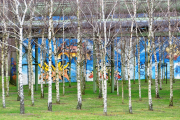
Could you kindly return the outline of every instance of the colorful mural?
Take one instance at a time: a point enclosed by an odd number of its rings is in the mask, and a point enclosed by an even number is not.
[[[76,70],[77,44],[77,40],[75,39],[65,39],[62,43],[62,38],[55,40],[57,41],[58,61],[59,76],[59,80],[61,83],[63,77],[65,78],[65,82],[69,82],[69,79],[71,75],[71,81],[72,82],[76,82]],[[93,41],[91,40],[83,40],[82,45],[82,54],[86,55],[87,59],[86,72],[86,80],[89,81],[93,81]],[[174,48],[176,48],[176,50],[174,53],[174,68],[175,76],[173,76],[177,79],[180,79],[180,52],[177,48],[179,47],[174,45]],[[143,79],[145,78],[145,48],[141,47],[140,52],[140,78]],[[121,70],[120,65],[121,67],[120,59],[121,55],[120,57],[121,50],[119,48],[118,53],[119,61],[117,62],[117,52],[115,49],[115,69],[118,63],[119,68],[117,69],[115,73],[115,77],[121,80]],[[169,77],[169,54],[168,41],[164,43],[162,49],[165,53],[165,63],[167,63],[167,69],[168,79]],[[28,72],[27,67],[27,57],[25,54],[22,61],[23,61],[24,66],[23,67],[23,75],[24,81],[28,81],[27,72]],[[44,65],[42,67],[44,70],[44,81],[47,80],[48,76],[47,74],[48,70],[48,52],[46,54]],[[14,59],[11,60],[12,65],[11,69],[12,77],[15,81],[16,74],[15,73],[16,68],[16,64]],[[52,73],[51,77],[53,78],[53,81],[55,81],[55,61],[54,56],[53,54],[52,61]],[[152,55],[152,77],[154,80],[155,76],[155,70],[154,55]],[[131,62],[130,69],[132,70],[131,79],[133,79],[134,67],[133,63],[134,65],[133,58]],[[138,79],[138,68],[137,59],[135,69],[136,70],[135,79]],[[32,55],[34,59],[35,57],[35,46],[36,45],[32,44]],[[41,79],[40,72],[40,64],[39,65],[38,72],[39,84],[40,82],[40,77]],[[158,53],[159,48],[156,49],[157,53],[156,52],[158,63],[159,61],[159,51]],[[46,52],[49,49],[48,44],[48,40],[46,40]],[[143,38],[140,39],[142,39],[140,44],[142,44],[140,46],[144,46],[145,42],[144,43]],[[39,37],[38,42],[39,46],[40,46],[41,45],[42,41]],[[28,46],[28,41],[24,40],[24,46]],[[62,50],[63,52],[63,45],[64,47],[64,60],[62,60],[63,55]],[[39,56],[40,56],[40,47],[38,47],[38,52]],[[62,70],[64,67],[64,77],[62,74]],[[52,44],[52,52],[54,52],[53,43]],[[38,57],[38,63],[40,63],[40,58],[40,57]],[[106,73],[106,77],[108,80],[108,73]],[[118,43],[120,41],[120,37],[116,39],[118,39]],[[33,65],[33,71],[35,71],[35,67]],[[127,75],[127,70],[125,70],[125,74]],[[106,62],[108,62],[108,58],[106,58]],[[71,67],[69,66],[70,62],[71,60]],[[24,82],[24,84],[28,84],[28,82]],[[23,53],[25,53],[25,50],[23,50]],[[103,75],[99,76],[102,78]],[[163,38],[164,40],[168,38]],[[71,74],[70,73],[70,68],[71,70]],[[84,57],[82,57],[83,61]],[[33,60],[33,64],[35,63]]]
[[[11,68],[10,72],[11,76],[11,81],[9,81],[13,84],[16,84],[16,62],[13,57],[12,59],[11,57]]]
[[[115,73],[116,80],[117,79],[121,79],[121,77],[120,72],[116,70]],[[88,77],[91,78],[93,78],[93,70],[89,75]],[[100,71],[100,78],[104,78],[104,73],[103,75]],[[106,79],[108,79],[108,71],[106,74]],[[111,75],[111,74],[110,73],[110,75]]]
[[[58,74],[59,80],[62,80],[62,77],[66,78],[69,82],[68,69],[67,68],[69,64],[68,62],[66,65],[61,65],[61,62],[59,62],[58,65],[59,73]],[[48,65],[45,61],[44,63],[44,67],[43,65],[42,68],[44,71],[43,77],[44,76],[43,80],[46,81],[44,80],[48,81],[48,75],[49,77],[48,72],[49,66]],[[55,73],[56,69],[56,68],[53,64],[51,67],[52,67],[51,72],[52,70],[52,73],[51,77],[53,78],[53,82],[55,82],[56,78],[56,73],[55,75],[56,71]],[[41,74],[39,77],[39,81],[41,78]],[[64,70],[64,77],[63,74],[63,68]],[[41,67],[40,63],[39,65],[38,63],[39,67]]]
[[[175,44],[173,49],[175,50],[174,55],[174,60],[178,60],[176,59],[180,56],[180,52],[177,48],[176,50],[176,46]],[[169,47],[166,47],[166,51],[168,54],[166,57],[168,60],[170,58],[169,53],[170,51]]]

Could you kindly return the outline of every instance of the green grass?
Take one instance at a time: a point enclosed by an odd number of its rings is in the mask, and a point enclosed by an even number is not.
[[[98,92],[95,94],[93,94],[92,86],[93,86],[92,82],[86,82],[86,95],[83,95],[82,110],[76,110],[77,100],[77,94],[76,83],[72,83],[72,87],[70,88],[68,87],[68,83],[66,83],[66,92],[65,96],[60,96],[61,104],[56,104],[54,83],[53,86],[53,111],[48,113],[47,106],[47,95],[48,87],[45,87],[45,98],[40,100],[40,85],[38,91],[35,91],[35,106],[31,106],[31,100],[29,95],[28,97],[28,86],[24,86],[25,104],[25,114],[23,115],[20,114],[20,108],[19,110],[20,102],[16,101],[17,97],[16,87],[11,85],[10,86],[10,97],[6,97],[6,108],[3,109],[1,104],[0,113],[0,119],[5,120],[3,119],[12,120],[19,120],[24,119],[28,120],[35,119],[62,119],[60,120],[67,119],[76,119],[80,120],[89,119],[97,119],[101,120],[108,119],[138,119],[136,120],[143,119],[141,120],[148,119],[153,119],[151,120],[158,119],[180,119],[180,80],[176,80],[176,82],[174,85],[174,106],[169,108],[169,81],[167,85],[166,85],[164,80],[163,86],[163,90],[159,91],[159,93],[161,98],[157,99],[155,97],[155,93],[154,80],[152,87],[153,107],[154,111],[148,111],[148,95],[147,84],[142,79],[142,101],[139,101],[138,96],[138,82],[136,79],[136,84],[132,84],[132,104],[133,114],[128,114],[128,93],[127,84],[124,85],[125,99],[122,105],[121,90],[121,82],[119,83],[120,87],[120,96],[116,96],[117,92],[111,93],[109,84],[108,87],[108,96],[107,94],[108,102],[108,116],[103,116],[103,99],[98,99]],[[60,83],[60,93],[62,93],[62,83]],[[0,101],[2,105],[2,97],[0,97]],[[1,86],[0,87],[0,94],[2,93]]]

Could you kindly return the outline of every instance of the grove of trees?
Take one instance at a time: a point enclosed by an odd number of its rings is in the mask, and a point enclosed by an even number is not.
[[[52,74],[55,74],[56,94],[56,103],[60,105],[60,97],[61,95],[65,96],[65,70],[63,65],[62,72],[60,72],[58,60],[60,59],[64,60],[65,48],[65,39],[77,39],[76,60],[76,70],[77,92],[77,109],[81,109],[83,104],[82,97],[85,93],[87,77],[87,49],[88,39],[93,42],[93,69],[93,93],[99,92],[99,98],[103,98],[103,112],[107,116],[107,85],[110,81],[112,94],[116,90],[119,97],[119,89],[122,89],[122,103],[124,103],[124,89],[123,85],[128,82],[129,113],[133,114],[133,109],[131,95],[131,80],[134,80],[134,84],[139,84],[139,101],[143,100],[141,93],[141,79],[144,78],[148,88],[148,110],[153,111],[153,98],[151,93],[153,84],[155,85],[156,98],[160,98],[159,90],[163,90],[163,81],[167,73],[164,66],[168,67],[170,84],[170,97],[169,106],[173,106],[173,84],[175,84],[174,61],[179,57],[179,41],[180,1],[176,0],[1,0],[0,11],[1,22],[0,23],[0,41],[1,59],[0,63],[2,83],[2,102],[3,108],[6,108],[6,97],[10,96],[9,90],[10,62],[12,52],[10,52],[13,48],[16,59],[16,73],[17,99],[20,103],[20,113],[24,115],[24,100],[22,68],[23,57],[25,53],[27,57],[29,95],[31,95],[32,107],[36,104],[34,100],[34,90],[37,90],[38,81],[34,87],[34,82],[37,76],[34,77],[33,65],[37,64],[33,60],[37,61],[38,53],[33,58],[33,43],[36,49],[40,48],[39,57],[40,63],[40,70],[41,98],[44,98],[44,90],[43,86],[45,77],[45,84],[48,83],[48,111],[52,111],[52,85],[53,81]],[[59,76],[62,76],[63,90],[60,95],[59,84]],[[69,54],[69,66],[70,66],[72,57],[70,54],[74,49],[69,46],[68,50]],[[144,59],[144,75],[142,76],[140,68],[142,64],[140,59]],[[58,38],[61,38],[62,46],[62,50],[58,49]],[[71,87],[71,66],[69,69],[69,87]],[[52,61],[55,60],[55,67],[52,69]],[[54,16],[59,16],[58,20],[54,20]],[[115,75],[121,75],[121,82],[119,82],[120,78]],[[155,71],[151,70],[154,63]],[[154,78],[153,77],[152,72],[156,73]],[[41,37],[41,42],[36,41]],[[151,80],[156,79],[154,84]],[[58,56],[62,52],[62,57]],[[140,54],[144,51],[143,56]],[[169,61],[164,62],[167,58]],[[45,63],[47,68],[45,71]],[[38,66],[34,69],[38,70]],[[25,44],[26,40],[27,46]]]

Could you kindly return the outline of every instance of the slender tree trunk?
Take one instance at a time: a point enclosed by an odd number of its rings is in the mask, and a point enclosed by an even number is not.
[[[6,73],[6,97],[9,97],[9,82],[8,71],[9,73],[8,68],[8,45],[9,33],[7,32],[7,28],[6,23],[4,23],[5,33],[5,41],[6,45],[5,46],[5,59]]]
[[[99,53],[102,53],[102,49],[101,40],[101,34],[99,34],[99,40],[98,41],[99,45],[99,49],[97,50],[99,50],[98,54],[97,58],[98,56],[97,63],[97,68],[98,74],[97,78],[99,81],[99,98],[102,98],[102,78],[100,78],[100,75],[103,75],[101,74],[100,65],[100,60],[102,60],[102,55]],[[102,66],[101,65],[101,67],[102,67]]]
[[[152,78],[150,74],[151,70],[149,69],[152,69],[150,65],[151,58],[150,54],[151,55],[150,41],[152,40],[154,36],[153,37],[153,32],[152,28],[153,24],[153,15],[152,17],[153,13],[153,4],[154,0],[148,0],[147,5],[148,3],[148,7],[149,21],[149,29],[148,44],[148,54],[147,52],[148,56],[148,64],[147,62],[148,66],[147,64],[148,78],[148,94],[149,106],[149,110],[151,110],[152,112],[153,108],[152,100],[151,89],[151,83],[152,85],[151,81],[151,77]]]
[[[19,68],[18,67],[19,73],[19,82],[20,96],[20,113],[23,114],[24,114],[24,110],[25,112],[24,107],[24,100],[23,85],[22,70],[22,50],[23,36],[23,29],[22,24],[19,29],[20,33],[19,31],[20,37],[19,52],[19,64],[18,62]]]
[[[162,83],[161,70],[161,56],[162,58],[161,51],[162,53],[161,48],[161,40],[160,42],[161,38],[160,37],[158,43],[159,41],[159,76],[158,74],[159,78],[160,86],[160,90],[162,90]]]
[[[148,63],[146,64],[148,64],[147,68],[148,74],[148,78],[147,76],[148,80],[148,92],[149,106],[149,110],[153,110],[152,100],[151,89],[151,83],[152,85],[151,80],[150,71],[151,67],[150,66],[150,60],[151,62],[150,57],[151,59],[150,54],[150,50],[149,52],[150,46],[150,40],[148,40]]]
[[[30,61],[31,72],[30,70],[31,74],[31,82],[30,80],[31,84],[30,82],[31,88],[31,98],[32,104],[30,105],[34,106],[34,86],[33,88],[34,82],[34,78],[33,71],[32,58],[32,52],[30,55],[30,59],[31,63]]]
[[[132,109],[131,96],[131,84],[130,71],[130,62],[131,54],[132,50],[131,52],[132,46],[132,36],[133,28],[134,18],[133,16],[131,26],[131,30],[130,43],[128,53],[128,59],[127,64],[128,62],[128,69],[127,67],[128,73],[128,87],[129,91],[128,89],[129,93],[129,113],[133,114],[132,113]]]
[[[56,81],[55,79],[56,89],[56,103],[59,104],[60,104],[60,100],[59,89],[59,76],[58,78],[59,75],[58,62],[57,63],[58,59],[58,55],[56,45],[56,41],[54,32],[54,28],[52,28],[53,40],[54,53],[55,63],[55,77]]]
[[[44,51],[44,47],[45,47],[44,32],[46,30],[43,28],[43,31],[42,31],[42,45],[41,45],[41,55],[40,56],[41,58],[40,59],[41,59],[40,64],[41,64],[41,98],[44,98],[44,87],[43,87],[43,79],[44,79],[44,74],[45,74],[45,72],[43,73],[43,64],[44,64],[44,59],[43,58],[44,58],[43,56],[44,56],[45,52],[43,52]],[[45,70],[44,71],[45,71]]]
[[[30,20],[29,33],[29,44],[30,44],[29,48],[28,52],[29,50],[29,60],[30,66],[29,64],[30,70],[30,82],[29,80],[30,84],[30,91],[32,104],[30,105],[34,106],[34,85],[33,87],[34,83],[34,79],[35,80],[33,72],[33,68],[32,57],[31,44],[32,36],[31,38],[32,34],[32,19]],[[30,15],[31,19],[33,15],[34,17],[34,9]],[[37,44],[36,42],[35,44]]]
[[[29,37],[28,46],[28,81],[29,79],[28,83],[29,87],[28,95],[31,95],[31,82],[32,78],[31,73],[31,62],[30,58],[31,54],[31,40]]]
[[[97,68],[98,74],[97,78],[99,82],[99,98],[102,98],[102,78],[100,78],[101,70],[100,72],[100,67],[99,63],[100,65],[99,61],[100,61],[98,57],[97,62]]]
[[[82,76],[83,77],[82,80],[82,94],[85,95],[86,81],[85,83],[86,79],[86,64],[87,58],[86,57],[86,53],[87,49],[86,51],[87,46],[86,45],[86,40],[84,43],[84,47],[86,47],[81,49],[84,49],[84,66],[82,68],[83,73]]]
[[[134,68],[133,66],[134,71],[132,72],[134,72],[133,77],[134,79],[133,84],[135,84],[135,69],[136,63],[136,59],[135,50],[134,52]]]
[[[2,82],[2,104],[3,108],[6,108],[5,101],[5,91],[4,84],[5,86],[4,81],[4,43],[5,35],[2,40],[1,54],[2,65],[1,66],[1,72],[2,78],[1,76]]]
[[[48,35],[49,49],[49,57],[48,72],[48,84],[49,82],[48,89],[48,111],[52,111],[52,79],[51,74],[52,74],[51,70],[52,60],[52,49],[51,45],[52,33],[52,26],[53,28],[52,20],[53,6],[53,0],[50,0],[49,13],[49,22]]]
[[[171,76],[173,76],[172,80],[173,78],[173,83],[175,83],[174,74],[174,54],[175,50],[174,45],[172,42],[173,46],[172,53],[173,58],[172,62],[173,60],[172,65],[173,63],[172,67],[173,65],[172,69],[173,73],[172,71],[173,75]],[[174,41],[175,40],[171,41],[174,42]]]
[[[16,49],[16,79],[17,93],[17,101],[20,101],[20,95],[19,82],[19,74],[18,73],[19,69],[18,71],[19,65],[19,50]],[[16,48],[19,48],[19,43],[17,39],[16,38],[15,45],[16,43]]]
[[[170,56],[170,99],[169,106],[173,106],[173,58],[172,53],[173,49],[172,40],[171,30],[170,15],[170,0],[166,1],[168,2],[168,15],[169,29],[169,39],[170,53],[169,52]]]
[[[106,24],[105,15],[104,4],[104,0],[101,0],[102,10],[102,17],[104,28],[104,40],[105,38],[104,48],[103,53],[104,51],[103,58],[103,71],[104,69],[103,73],[104,77],[103,81],[104,85],[103,86],[103,90],[104,92],[103,91],[104,95],[103,93],[104,103],[104,114],[107,115],[107,87],[106,72],[106,66],[105,62],[106,50],[107,34],[106,33],[107,29],[106,31]]]
[[[140,44],[139,37],[137,37],[137,41],[138,55],[138,75],[139,89],[139,101],[141,101],[142,100],[141,95],[141,85],[140,72]]]
[[[80,71],[81,67],[80,69],[80,62],[81,64],[80,60],[81,62],[80,53],[80,48],[81,42],[80,33],[81,35],[80,30],[80,5],[79,0],[75,0],[77,1],[77,8],[78,6],[77,11],[77,17],[78,25],[77,40],[77,98],[78,100],[77,109],[81,109],[82,105],[82,99],[81,95],[82,97],[81,92],[81,79],[80,81],[81,76],[79,75],[81,75]]]
[[[97,58],[96,53],[97,52],[96,49],[97,51],[96,46],[96,40],[95,35],[95,31],[93,28],[93,93],[96,93],[97,89],[96,91],[97,87],[96,82],[97,77],[96,72],[97,72],[96,69],[96,64],[97,60],[96,62],[96,56]]]
[[[153,50],[155,62],[155,93],[156,93],[155,97],[158,98],[159,98],[159,94],[158,85],[158,66],[156,53],[155,42],[153,37],[152,41],[153,40],[152,42],[153,46]]]

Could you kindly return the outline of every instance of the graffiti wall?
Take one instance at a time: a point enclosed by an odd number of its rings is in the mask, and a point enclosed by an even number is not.
[[[65,82],[69,82],[71,76],[71,82],[76,82],[76,70],[77,48],[77,40],[75,39],[65,39],[63,43],[63,39],[60,38],[56,40],[58,55],[58,59],[59,81],[62,82],[63,77],[65,80]],[[93,81],[93,41],[91,40],[86,40],[88,39],[82,41],[82,60],[84,63],[86,55],[86,59],[87,63],[86,66],[82,68],[86,70],[86,80],[89,81]],[[23,44],[24,44],[23,51],[23,82],[24,84],[28,84],[28,75],[27,54],[27,50],[28,40],[25,40]],[[179,58],[180,53],[178,48],[179,47],[174,45],[174,75],[175,79],[180,79],[180,56]],[[115,78],[121,80],[121,56],[121,50],[115,48]],[[143,79],[145,78],[145,51],[144,47],[145,43],[142,39],[141,41],[140,54],[140,78]],[[169,79],[169,47],[168,42],[165,42],[161,48],[161,57],[162,63],[167,63],[167,73]],[[43,76],[44,81],[48,81],[48,51],[49,47],[48,44],[48,40],[46,40],[46,49],[45,49],[43,65],[42,67],[44,71]],[[11,61],[11,78],[15,80],[16,76],[16,63],[15,59],[17,58],[12,58]],[[51,65],[52,72],[51,76],[54,82],[55,80],[55,71],[56,69],[54,55],[54,51],[53,42],[52,44],[52,50],[53,54],[52,59],[52,67]],[[40,82],[40,77],[41,79],[40,70],[40,51],[41,51],[40,47],[38,47],[38,72],[39,84]],[[155,76],[155,70],[154,55],[152,55],[152,77],[154,80]],[[133,79],[134,69],[134,61],[132,58],[130,62],[131,63],[130,67],[131,73],[131,79]],[[135,71],[135,78],[138,79],[138,72],[137,53],[137,49],[136,51],[136,59],[135,64],[136,62]],[[35,41],[31,40],[32,46],[32,57],[35,58],[35,45],[32,43]],[[158,63],[159,61],[159,50],[158,43],[156,43],[156,52]],[[105,68],[107,69],[106,78],[111,75],[111,72],[107,73],[110,68]],[[42,45],[42,41],[40,37],[38,40],[38,46]],[[106,64],[110,64],[107,56],[106,59]],[[121,44],[120,38],[118,38],[117,44]],[[33,65],[33,70],[35,73],[35,65]],[[162,65],[161,67],[161,71],[162,71],[164,67]],[[109,49],[107,49],[107,53],[111,53],[109,51]],[[101,75],[100,73],[100,78],[101,78],[105,75]],[[64,47],[64,57],[63,54],[63,45]],[[33,60],[33,64],[35,64],[34,58]],[[125,72],[127,76],[127,68]],[[127,61],[126,63],[125,67],[127,65]],[[164,60],[163,57],[163,53],[164,55]],[[117,67],[117,63],[118,65],[118,70]],[[64,70],[64,75],[63,72],[63,68]],[[117,59],[117,55],[118,53],[118,57]],[[163,38],[166,39],[168,38]]]

